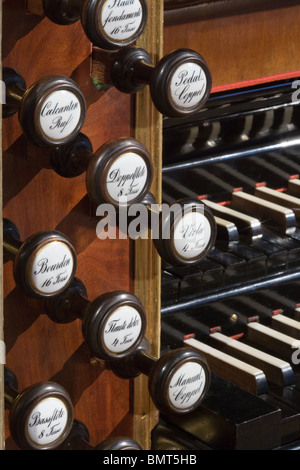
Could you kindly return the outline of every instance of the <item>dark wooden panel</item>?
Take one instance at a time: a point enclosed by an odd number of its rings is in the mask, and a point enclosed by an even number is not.
[[[270,76],[299,70],[299,58],[300,54],[298,45],[300,34],[300,29],[298,20],[300,11],[300,5],[280,9],[207,19],[164,27],[164,47],[165,53],[180,47],[187,47],[197,50],[206,60],[212,72],[213,80],[213,87],[219,87],[238,82],[249,81],[266,77],[267,82]]]
[[[51,169],[49,151],[31,145],[22,134],[16,115],[3,121],[3,196],[4,216],[11,219],[19,226],[22,240],[40,230],[57,229],[68,235],[76,249],[78,256],[77,276],[86,284],[90,300],[105,292],[120,289],[131,290],[130,243],[126,240],[114,240],[100,241],[96,236],[96,220],[90,216],[91,210],[90,203],[86,195],[85,174],[74,179],[63,179]],[[131,424],[129,382],[115,377],[112,373],[90,359],[89,351],[83,341],[80,321],[65,325],[56,325],[44,314],[43,301],[28,300],[15,285],[12,275],[12,262],[4,266],[4,309],[5,339],[7,350],[7,364],[17,375],[20,390],[36,382],[50,379],[62,384],[69,392],[75,407],[75,417],[88,426],[93,446],[110,435],[126,434],[131,435]],[[24,0],[5,0],[3,4],[3,66],[15,67],[24,78],[28,86],[43,76],[51,74],[61,74],[71,77],[80,85],[88,104],[87,117],[82,131],[88,135],[95,150],[109,139],[130,135],[130,97],[113,89],[102,91],[95,88],[90,77],[90,56],[91,46],[78,23],[71,26],[59,26],[37,16],[24,14]],[[11,449],[15,447],[9,435],[6,412],[6,448]]]

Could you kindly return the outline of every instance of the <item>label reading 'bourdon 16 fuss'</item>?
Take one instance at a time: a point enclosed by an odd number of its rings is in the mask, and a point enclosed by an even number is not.
[[[72,253],[68,245],[59,241],[54,241],[47,244],[43,247],[34,255],[30,271],[30,278],[33,288],[39,292],[45,294],[54,294],[64,288],[69,281],[73,272],[74,262]]]

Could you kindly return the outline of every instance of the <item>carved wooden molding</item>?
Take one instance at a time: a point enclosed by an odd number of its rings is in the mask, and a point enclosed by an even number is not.
[[[146,310],[148,321],[146,336],[151,344],[152,354],[156,357],[160,357],[160,307],[161,275],[161,262],[150,236],[148,240],[139,240],[135,242],[135,262],[134,271],[135,293],[143,304]],[[146,87],[136,95],[135,132],[135,138],[145,145],[152,156],[154,167],[154,178],[151,190],[155,197],[157,202],[161,204],[162,152],[162,116],[154,106],[150,94],[149,87]],[[151,431],[158,421],[158,413],[152,402],[148,389],[148,377],[141,376],[134,380],[134,437],[144,449],[151,449]],[[152,0],[148,5],[148,20],[146,30],[138,41],[138,45],[146,49],[155,64],[163,56],[163,2],[159,0]]]

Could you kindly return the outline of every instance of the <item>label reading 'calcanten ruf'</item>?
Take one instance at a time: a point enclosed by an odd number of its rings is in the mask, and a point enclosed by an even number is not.
[[[181,65],[173,72],[170,83],[170,94],[172,100],[177,107],[187,110],[196,107],[202,100],[206,92],[207,86],[207,78],[205,73],[201,66],[193,62],[188,62]]]
[[[74,263],[73,255],[68,245],[59,241],[53,241],[46,244],[35,253],[34,252],[32,263],[30,270],[30,278],[33,289],[43,294],[54,294],[64,288],[69,281],[72,274],[73,273]]]
[[[36,445],[43,446],[50,445],[60,437],[64,431],[68,420],[68,412],[66,406],[60,399],[53,397],[49,397],[39,402],[32,410],[28,419],[27,426],[27,431],[29,439]]]
[[[201,364],[191,361],[184,364],[176,370],[169,384],[169,397],[170,401],[174,407],[182,410],[190,408],[194,405],[201,399],[206,382],[206,374]]]
[[[142,329],[142,323],[140,314],[136,309],[130,306],[123,306],[116,309],[109,317],[105,325],[103,336],[105,346],[111,353],[119,354],[132,348],[138,339]]]
[[[69,137],[76,130],[82,114],[81,103],[74,93],[67,90],[57,90],[48,95],[44,100],[40,109],[39,124],[43,133],[48,139],[53,141],[53,142],[62,140]]]
[[[107,175],[107,191],[112,200],[118,202],[121,197],[124,201],[124,197],[129,202],[137,199],[144,189],[148,176],[147,166],[145,160],[139,155],[131,152],[127,152],[117,158],[111,166]]]
[[[143,18],[143,12],[140,0],[107,0],[102,8],[101,17],[101,24],[105,34],[111,39],[118,42],[126,41],[137,33],[141,25]]]
[[[188,259],[198,258],[206,248],[210,241],[211,237],[211,226],[206,216],[200,212],[191,212],[186,213],[176,224],[174,228],[174,246],[177,253],[181,258]]]

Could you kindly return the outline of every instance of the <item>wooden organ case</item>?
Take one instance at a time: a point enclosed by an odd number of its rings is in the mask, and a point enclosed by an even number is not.
[[[1,369],[2,411],[6,408],[0,423],[3,439],[1,448],[11,450],[33,445],[35,434],[21,432],[25,419],[17,405],[25,401],[25,410],[40,399],[60,400],[60,409],[69,417],[64,424],[67,435],[69,426],[83,438],[76,442],[79,447],[107,449],[118,436],[134,439],[142,449],[251,449],[296,448],[299,440],[299,391],[296,365],[291,363],[291,351],[295,352],[295,343],[287,345],[277,338],[258,346],[260,356],[265,352],[263,365],[249,364],[254,352],[249,350],[238,360],[236,348],[224,340],[247,344],[250,329],[254,337],[252,347],[266,337],[266,327],[296,340],[298,294],[299,280],[298,208],[276,211],[269,201],[265,205],[267,212],[260,216],[258,205],[250,215],[251,201],[242,199],[231,220],[228,212],[244,193],[262,199],[269,188],[284,197],[300,177],[299,146],[298,48],[300,8],[297,1],[281,2],[220,2],[147,0],[148,11],[146,28],[133,44],[146,50],[142,57],[146,67],[135,64],[139,85],[152,75],[151,61],[156,64],[164,56],[180,48],[197,51],[207,61],[212,77],[212,93],[203,109],[183,117],[165,115],[167,98],[161,99],[162,87],[144,88],[133,94],[123,93],[109,76],[108,64],[116,49],[91,21],[90,11],[107,2],[99,0],[2,0],[2,41],[3,75],[10,84],[9,105],[20,112],[2,118],[3,160],[3,317],[7,367]],[[157,203],[171,204],[184,197],[197,201],[213,215],[216,231],[215,247],[197,264],[182,267],[160,257],[151,239],[131,240],[127,237],[101,240],[97,236],[96,202],[88,189],[92,179],[87,161],[93,161],[104,144],[121,137],[133,137],[148,149],[153,165],[153,178],[150,189]],[[95,353],[95,336],[83,311],[103,308],[98,297],[116,290],[134,294],[141,303],[141,319],[146,318],[145,336],[148,340],[141,366],[142,374],[133,380],[122,379],[122,368],[110,364],[102,350]],[[170,413],[158,388],[163,378],[158,371],[149,389],[147,371],[176,358],[175,349],[184,346],[205,358],[211,373],[210,386],[202,403],[193,414]],[[84,117],[77,113],[78,127],[73,132],[83,134],[84,151],[59,152],[58,166],[54,161],[51,137],[33,115],[33,101],[47,115],[40,93],[61,91],[65,87],[78,98]],[[49,284],[46,297],[37,293],[29,273],[34,265],[30,253],[46,251],[49,238],[73,255],[73,270],[69,269],[69,290],[52,298]],[[75,174],[63,174],[62,165],[65,155],[77,155]],[[56,18],[69,3],[73,8],[60,19]],[[156,70],[157,84],[163,81],[165,72]],[[74,303],[78,306],[73,319],[68,319]],[[64,440],[63,449],[72,449],[72,442]],[[274,342],[276,351],[267,351],[267,345]],[[115,62],[118,76],[121,54]],[[131,63],[134,52],[124,58]],[[80,9],[81,21],[74,20]],[[144,354],[137,348],[136,357]],[[104,302],[114,302],[111,296]]]

